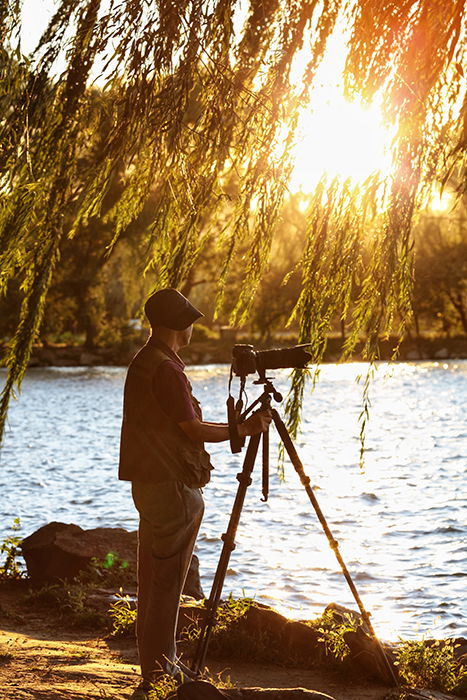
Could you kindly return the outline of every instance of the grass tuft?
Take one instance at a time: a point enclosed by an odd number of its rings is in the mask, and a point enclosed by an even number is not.
[[[467,697],[467,668],[458,662],[455,656],[456,645],[452,639],[428,641],[424,640],[412,641],[404,641],[396,652],[397,659],[395,663],[398,667],[401,678],[411,686],[428,688],[441,691],[454,693],[462,697]]]

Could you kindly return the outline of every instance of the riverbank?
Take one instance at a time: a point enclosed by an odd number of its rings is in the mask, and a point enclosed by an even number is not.
[[[35,345],[29,363],[31,367],[56,366],[126,366],[144,341],[142,337],[138,342],[130,342],[121,347],[100,347],[91,349],[76,345]],[[461,336],[451,338],[426,336],[417,338],[407,338],[400,343],[397,360],[402,361],[463,359],[467,358],[467,337]],[[189,347],[183,349],[181,353],[187,364],[202,364],[231,363],[232,346],[237,342],[250,342],[243,337],[237,338],[235,334],[228,334],[218,340],[193,341]],[[328,342],[324,357],[325,362],[333,363],[338,362],[341,355],[343,342],[341,338],[331,337]],[[384,361],[391,360],[399,341],[395,336],[379,342],[380,359]],[[352,357],[352,361],[362,361],[362,352],[365,341],[360,341]],[[293,339],[286,343],[272,343],[272,347],[293,346]],[[265,349],[258,345],[256,349]]]
[[[0,699],[5,700],[79,700],[102,698],[121,700],[128,698],[138,681],[137,655],[133,634],[117,637],[108,634],[98,620],[77,626],[76,617],[67,614],[66,609],[53,603],[57,591],[50,587],[41,593],[31,588],[26,580],[0,583]],[[265,663],[251,656],[248,660],[218,654],[207,658],[209,677],[216,683],[232,688],[302,688],[326,694],[333,700],[394,700],[413,696],[400,694],[381,682],[369,680],[347,668],[343,671],[331,663],[295,664],[289,662]],[[420,698],[444,700],[461,696],[432,691],[424,691]],[[102,598],[103,590],[95,589],[95,596]]]
[[[43,700],[91,698],[127,699],[138,681],[138,662],[135,640],[136,600],[136,533],[117,528],[98,528],[86,530],[72,524],[51,522],[23,540],[14,534],[1,542],[0,583],[0,682],[0,700],[26,699]],[[210,680],[228,687],[281,689],[304,688],[319,694],[300,697],[305,700],[317,697],[333,700],[402,700],[467,697],[467,639],[381,642],[374,639],[366,616],[330,601],[317,618],[304,621],[291,620],[268,606],[251,599],[230,596],[219,603],[208,649],[207,665]],[[199,573],[198,557],[194,556],[184,589],[177,630],[178,652],[186,661],[195,657],[206,611]],[[230,697],[226,700],[258,700],[255,694],[242,690],[242,697]],[[438,689],[442,694],[417,695],[419,686]],[[276,694],[267,700],[298,700]],[[156,700],[166,700],[161,687]],[[394,687],[398,681],[404,691]]]

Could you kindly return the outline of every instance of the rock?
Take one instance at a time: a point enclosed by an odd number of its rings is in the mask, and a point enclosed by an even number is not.
[[[367,624],[360,613],[356,611],[333,602],[327,605],[325,609],[325,613],[330,613],[336,622],[346,624],[350,620],[354,622],[363,629],[365,633],[369,634],[369,629]]]
[[[314,690],[310,690],[303,688],[261,688],[253,687],[251,688],[229,689],[223,691],[227,696],[233,700],[335,700],[331,696]]]
[[[183,591],[184,595],[190,596],[198,600],[205,598],[205,596],[201,584],[199,570],[199,559],[197,555],[193,553]]]
[[[282,640],[287,650],[289,655],[298,661],[302,660],[306,662],[315,656],[320,644],[319,639],[321,635],[317,630],[302,622],[298,621],[288,621],[282,631]]]
[[[446,359],[450,357],[450,353],[448,349],[444,347],[434,353],[434,358],[439,359]]]
[[[397,671],[389,654],[376,640],[370,637],[360,627],[355,631],[344,632],[343,637],[350,650],[350,654],[346,661],[354,668],[358,668],[362,675],[367,678],[376,680],[392,686],[396,685],[395,680],[398,676]],[[382,657],[383,652],[386,655],[387,665]]]
[[[103,561],[110,552],[127,562],[134,572],[136,563],[136,532],[130,533],[122,529],[112,528],[97,528],[93,530],[84,530],[77,525],[52,522],[36,531],[22,541],[22,552],[25,559],[29,576],[33,582],[42,583],[54,581],[61,579],[71,579],[88,567],[93,557]]]
[[[246,631],[249,636],[263,641],[266,636],[275,647],[282,650],[284,655],[296,662],[308,665],[318,656],[320,644],[319,640],[320,632],[301,621],[291,621],[277,612],[265,606],[255,603],[248,608],[241,621],[242,628]]]
[[[231,700],[335,700],[331,696],[317,691],[300,688],[261,688],[257,687],[217,689],[209,683],[202,682],[186,683],[179,686],[177,693],[179,700],[216,700],[224,698]]]
[[[250,606],[245,613],[242,619],[242,624],[251,636],[258,637],[267,633],[273,637],[281,638],[284,629],[289,622],[287,618],[272,609],[256,603]]]
[[[64,579],[72,579],[89,566],[93,558],[104,562],[110,553],[117,558],[117,562],[127,562],[129,574],[133,574],[133,582],[136,586],[137,533],[127,531],[121,528],[98,528],[85,530],[77,525],[53,522],[40,528],[22,541],[22,551],[26,564],[29,578],[35,583],[46,583]],[[198,599],[205,597],[200,584],[198,559],[195,554],[192,559],[185,586],[184,593]]]
[[[443,693],[439,691],[430,690],[422,689],[408,689],[404,688],[404,700],[456,700],[459,696],[452,695]]]
[[[464,637],[460,637],[453,639],[454,645],[454,655],[459,661],[463,660],[464,666],[467,666],[467,639]]]

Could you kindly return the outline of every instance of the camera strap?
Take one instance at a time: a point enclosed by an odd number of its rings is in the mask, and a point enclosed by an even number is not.
[[[236,403],[234,398],[231,393],[231,387],[233,376],[232,368],[231,367],[229,383],[229,395],[226,403],[227,405],[227,416],[229,432],[229,436],[231,451],[233,454],[241,452],[242,449],[245,443],[245,439],[239,435],[238,428],[238,420],[241,413],[242,405],[241,399]],[[242,386],[241,391],[245,388]]]

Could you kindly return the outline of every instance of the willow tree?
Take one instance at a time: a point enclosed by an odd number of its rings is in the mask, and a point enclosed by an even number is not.
[[[156,184],[159,194],[150,225],[141,233],[147,244],[146,266],[157,268],[159,285],[180,286],[190,272],[220,208],[227,200],[232,211],[219,239],[223,262],[219,277],[218,302],[220,306],[231,263],[246,246],[243,287],[233,314],[239,323],[244,320],[268,259],[292,167],[291,156],[299,114],[312,102],[315,74],[334,30],[349,32],[345,77],[347,94],[357,93],[368,100],[382,93],[386,117],[395,124],[391,177],[375,174],[357,187],[342,181],[323,178],[315,190],[307,215],[306,242],[300,258],[302,284],[294,312],[300,323],[300,342],[310,342],[317,363],[324,349],[329,323],[336,311],[347,315],[352,288],[358,283],[359,297],[352,310],[351,331],[343,353],[350,353],[362,331],[367,336],[366,357],[376,358],[378,337],[390,330],[395,314],[405,319],[410,311],[411,225],[425,185],[461,171],[467,141],[465,87],[462,67],[465,56],[464,0],[249,0],[55,0],[56,11],[35,50],[25,58],[20,47],[21,0],[0,0],[0,24],[3,43],[0,59],[0,162],[1,166],[0,217],[1,288],[4,292],[13,275],[20,277],[24,296],[18,326],[7,353],[9,371],[0,409],[2,428],[10,395],[21,382],[40,323],[45,298],[64,240],[98,213],[115,169],[125,163],[125,186],[118,201],[105,216],[115,230],[112,246],[141,211]],[[106,92],[108,134],[105,145],[79,185],[79,205],[67,230],[63,224],[63,212],[76,192],[76,162],[94,125],[85,93],[94,81]],[[371,224],[371,256],[362,256],[363,233]],[[291,78],[298,54],[305,58],[300,79]],[[225,188],[233,173],[240,187],[233,198]],[[197,106],[195,119],[187,115],[194,100]]]

